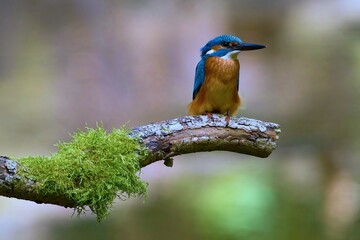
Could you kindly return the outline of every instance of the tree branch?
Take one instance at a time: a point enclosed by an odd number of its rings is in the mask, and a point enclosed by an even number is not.
[[[36,182],[30,179],[21,176],[17,174],[17,172],[21,166],[18,162],[9,158],[5,156],[0,156],[0,196],[12,197],[20,199],[33,201],[37,203],[48,203],[58,205],[65,207],[69,207],[73,208],[77,205],[65,196],[51,195],[46,195],[38,194],[34,189],[36,185]]]
[[[264,158],[269,156],[276,147],[276,142],[281,131],[279,125],[274,123],[264,122],[258,120],[240,117],[234,117],[230,118],[229,126],[226,126],[226,121],[223,115],[213,114],[212,120],[205,116],[187,116],[175,119],[160,122],[138,127],[133,129],[130,135],[134,137],[140,137],[140,141],[144,143],[149,150],[149,156],[141,163],[142,167],[159,160],[165,160],[174,156],[190,153],[209,151],[230,151]]]
[[[148,153],[146,158],[140,164],[142,168],[156,161],[163,160],[166,166],[172,166],[173,162],[172,157],[183,154],[208,151],[228,151],[246,154],[264,158],[269,156],[276,147],[276,142],[281,131],[278,124],[240,117],[231,117],[228,127],[226,125],[225,116],[214,114],[210,120],[207,116],[187,116],[175,119],[160,122],[134,128],[130,132],[129,136],[136,138],[144,144]],[[18,170],[21,165],[16,161],[4,156],[0,156],[0,195],[33,201],[39,203],[49,203],[67,207],[77,207],[75,203],[66,196],[62,196],[47,194],[46,196],[38,194],[34,189],[37,186],[34,180],[23,177],[18,174]]]

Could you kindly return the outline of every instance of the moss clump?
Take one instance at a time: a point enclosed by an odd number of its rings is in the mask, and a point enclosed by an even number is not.
[[[76,203],[76,209],[78,213],[82,213],[87,205],[97,216],[98,222],[106,217],[114,200],[117,195],[128,197],[133,196],[140,197],[146,194],[146,188],[147,184],[140,179],[137,173],[140,169],[140,161],[146,154],[145,149],[140,145],[136,139],[129,138],[127,130],[121,129],[113,129],[112,133],[108,133],[101,125],[94,129],[86,127],[86,131],[79,131],[72,136],[72,141],[57,144],[59,151],[48,157],[30,157],[19,159],[19,162],[24,166],[24,170],[20,174],[32,179],[36,182],[36,186],[33,190],[45,195],[50,194],[56,196],[65,196]]]

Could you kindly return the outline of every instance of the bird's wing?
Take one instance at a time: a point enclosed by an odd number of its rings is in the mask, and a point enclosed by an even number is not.
[[[237,86],[237,91],[239,91],[239,81],[240,77],[238,73]]]
[[[205,60],[203,59],[197,64],[195,72],[194,86],[193,89],[193,98],[194,100],[204,82],[205,76]]]

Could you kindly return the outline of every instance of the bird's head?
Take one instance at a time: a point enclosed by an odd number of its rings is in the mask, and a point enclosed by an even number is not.
[[[225,56],[229,56],[232,58],[236,58],[240,51],[254,50],[261,49],[267,47],[264,45],[259,44],[247,43],[243,42],[241,39],[235,36],[229,35],[220,35],[211,40],[202,48],[201,49],[201,57],[205,57],[203,56],[212,54],[210,55],[221,57]]]

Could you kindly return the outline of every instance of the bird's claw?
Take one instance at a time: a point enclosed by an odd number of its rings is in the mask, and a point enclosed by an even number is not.
[[[228,127],[230,122],[230,118],[229,111],[227,111],[225,115],[226,128],[227,127]]]
[[[213,121],[213,114],[210,112],[206,112],[206,114],[210,121]]]

